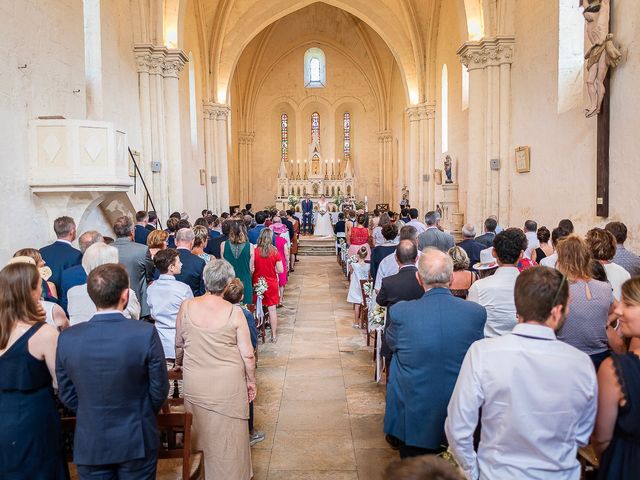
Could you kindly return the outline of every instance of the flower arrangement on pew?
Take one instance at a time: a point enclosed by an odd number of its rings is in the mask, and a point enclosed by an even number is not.
[[[262,304],[265,292],[268,290],[268,285],[264,277],[259,277],[257,282],[253,286],[255,292],[257,298],[256,303],[255,315],[259,322],[257,326],[261,326],[264,321],[264,312]]]

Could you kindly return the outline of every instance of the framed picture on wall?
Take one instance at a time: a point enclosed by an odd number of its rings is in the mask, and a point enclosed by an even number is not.
[[[522,146],[515,149],[516,169],[518,173],[523,173],[530,172],[530,146]]]

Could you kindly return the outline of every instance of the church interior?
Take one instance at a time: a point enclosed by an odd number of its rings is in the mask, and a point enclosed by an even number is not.
[[[320,169],[336,179],[348,169],[353,177],[353,198],[367,203],[397,205],[406,191],[411,204],[423,212],[445,204],[450,214],[445,223],[452,228],[454,212],[463,214],[464,221],[477,224],[492,213],[505,225],[519,225],[530,215],[547,224],[568,216],[581,228],[623,217],[639,235],[633,197],[639,148],[631,119],[640,101],[633,88],[640,60],[629,47],[636,41],[637,2],[617,0],[610,21],[623,58],[610,75],[609,163],[606,167],[607,186],[598,183],[598,120],[583,115],[588,98],[583,69],[584,23],[577,0],[562,0],[546,6],[534,1],[439,0],[361,1],[254,1],[172,0],[27,2],[4,0],[0,4],[5,22],[1,104],[3,129],[2,182],[8,209],[29,221],[3,238],[0,256],[5,257],[28,238],[51,239],[50,224],[64,210],[79,219],[80,230],[109,225],[118,212],[148,208],[151,199],[163,222],[172,211],[198,212],[204,207],[220,212],[249,202],[260,208],[273,205],[282,192],[277,179],[282,162],[290,179],[304,178],[305,163],[311,172],[312,116],[318,117]],[[452,185],[442,173],[447,154],[452,159]],[[282,115],[287,115],[287,149],[282,146]],[[345,113],[350,120],[348,152],[345,159]],[[319,81],[309,80],[312,59]],[[132,167],[130,149],[139,169]]]
[[[464,224],[473,224],[481,234],[484,220],[493,214],[501,227],[522,227],[528,218],[551,228],[562,218],[571,218],[579,235],[616,220],[628,225],[628,248],[640,251],[640,210],[634,193],[640,181],[640,138],[635,127],[640,106],[640,1],[611,0],[610,31],[619,56],[610,66],[594,104],[592,72],[584,57],[590,46],[581,0],[0,0],[1,36],[5,45],[0,54],[0,186],[6,219],[0,239],[0,265],[25,245],[40,247],[54,240],[53,220],[65,214],[75,219],[78,233],[94,230],[113,236],[113,223],[119,216],[154,210],[162,228],[173,211],[186,214],[193,222],[204,208],[218,215],[252,204],[254,211],[295,207],[308,193],[315,202],[325,195],[334,215],[346,201],[370,213],[377,204],[398,212],[403,198],[423,216],[430,210],[442,212],[442,227],[460,238]],[[352,306],[345,303],[344,275],[331,263],[305,256],[288,291],[279,345],[266,345],[261,353],[256,417],[268,439],[252,452],[255,479],[376,479],[396,455],[385,442],[381,429],[386,395],[372,375],[371,346],[351,328]]]

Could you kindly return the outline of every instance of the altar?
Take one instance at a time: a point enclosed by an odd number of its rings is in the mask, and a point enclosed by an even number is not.
[[[344,162],[340,159],[334,160],[325,159],[322,154],[318,132],[312,132],[312,140],[308,147],[308,159],[300,160],[288,160],[282,157],[278,171],[277,188],[275,203],[277,209],[287,209],[292,207],[293,201],[298,200],[294,208],[297,213],[301,210],[300,202],[308,193],[315,206],[323,194],[330,203],[329,210],[333,213],[338,213],[339,207],[335,200],[339,199],[339,203],[355,201],[355,182],[349,154],[345,155]]]

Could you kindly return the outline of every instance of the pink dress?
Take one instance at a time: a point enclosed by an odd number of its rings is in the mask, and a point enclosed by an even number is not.
[[[285,248],[287,244],[286,239],[281,237],[278,235],[275,240],[276,240],[276,247],[280,256],[284,268],[284,272],[278,275],[278,282],[279,286],[285,286],[287,283],[287,259],[285,253]]]

